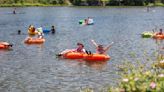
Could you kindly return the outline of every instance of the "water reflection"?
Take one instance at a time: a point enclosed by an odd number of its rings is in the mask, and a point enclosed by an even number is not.
[[[90,67],[97,70],[101,70],[105,69],[108,61],[86,61],[85,64]]]
[[[84,65],[90,68],[97,70],[102,70],[106,68],[108,62],[111,62],[109,61],[85,61],[81,59],[73,60],[68,59],[64,59],[60,58],[59,60],[66,62],[68,62],[66,63],[70,66],[80,66],[78,67],[83,66],[84,66]]]

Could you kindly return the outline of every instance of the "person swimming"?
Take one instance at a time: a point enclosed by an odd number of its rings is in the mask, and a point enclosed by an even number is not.
[[[14,14],[16,14],[16,8],[14,8],[13,13]]]
[[[52,26],[51,29],[51,33],[54,34],[55,34],[56,31],[54,26]]]
[[[18,30],[18,35],[22,34],[21,33],[21,30]]]

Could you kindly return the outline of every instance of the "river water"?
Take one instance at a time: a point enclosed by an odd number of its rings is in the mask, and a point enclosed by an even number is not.
[[[153,56],[156,52],[158,47],[155,40],[151,39],[143,39],[140,34],[145,31],[150,31],[156,27],[161,27],[164,23],[164,7],[157,7],[151,8],[149,12],[147,12],[145,7],[112,8],[111,7],[105,8],[90,8],[68,7],[28,7],[24,8],[17,8],[17,14],[11,14],[13,8],[0,8],[0,41],[7,41],[14,44],[13,46],[13,50],[8,51],[4,50],[0,50],[0,92],[79,92],[81,88],[89,87],[93,88],[97,92],[109,86],[116,85],[117,81],[119,77],[116,73],[118,70],[115,65],[120,65],[127,60],[135,64],[138,59],[142,63],[152,63],[153,61],[146,62],[147,56],[153,60],[157,57]],[[114,42],[113,46],[108,53],[111,57],[111,60],[107,62],[87,62],[76,60],[71,60],[59,59],[54,55],[66,49],[71,49],[76,47],[76,43],[80,42],[84,43],[86,49],[95,52],[95,49],[90,40],[93,39],[98,43],[106,45],[111,44],[109,43]],[[36,27],[42,26],[46,29],[50,29],[53,24],[56,28],[56,34],[45,34],[46,42],[42,45],[27,45],[22,42],[27,36],[27,29],[30,24],[32,24]],[[93,25],[87,26],[79,25],[78,22],[81,19],[87,18],[88,16],[93,18],[96,23]],[[21,30],[22,34],[17,36],[17,30]]]

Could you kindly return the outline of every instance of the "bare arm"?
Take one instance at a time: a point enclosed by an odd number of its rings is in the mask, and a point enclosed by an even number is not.
[[[110,48],[114,42],[113,42],[105,48],[105,52],[107,52]]]
[[[93,40],[90,41],[94,44],[92,45],[96,45],[94,46],[98,47],[98,44]]]

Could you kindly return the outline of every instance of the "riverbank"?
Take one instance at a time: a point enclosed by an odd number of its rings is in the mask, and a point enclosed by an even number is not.
[[[35,3],[31,4],[33,3],[22,3],[24,4],[20,3],[15,3],[13,4],[0,4],[0,7],[47,7],[60,6],[73,6],[75,5],[61,4],[49,4]],[[74,6],[77,7],[138,7],[136,6]],[[143,7],[148,6],[157,6],[164,7],[164,4],[162,3],[157,3],[155,4],[151,4],[143,6]]]
[[[159,57],[158,57],[156,62],[155,60],[153,64],[148,66],[147,63],[143,64],[139,62],[135,65],[130,62],[126,62],[126,63],[120,65],[116,65],[119,69],[118,68],[119,72],[116,73],[122,77],[117,81],[119,81],[117,86],[112,86],[106,87],[105,92],[164,92],[164,59]],[[97,92],[92,88],[85,88],[80,91],[82,92]],[[147,62],[153,61],[149,58],[148,57]]]
[[[52,4],[46,4],[36,3],[30,4],[32,3],[26,3],[20,4],[22,3],[18,3],[14,4],[0,4],[0,7],[46,7],[50,6],[48,7],[57,6],[70,6],[66,4],[54,4],[56,5]]]

